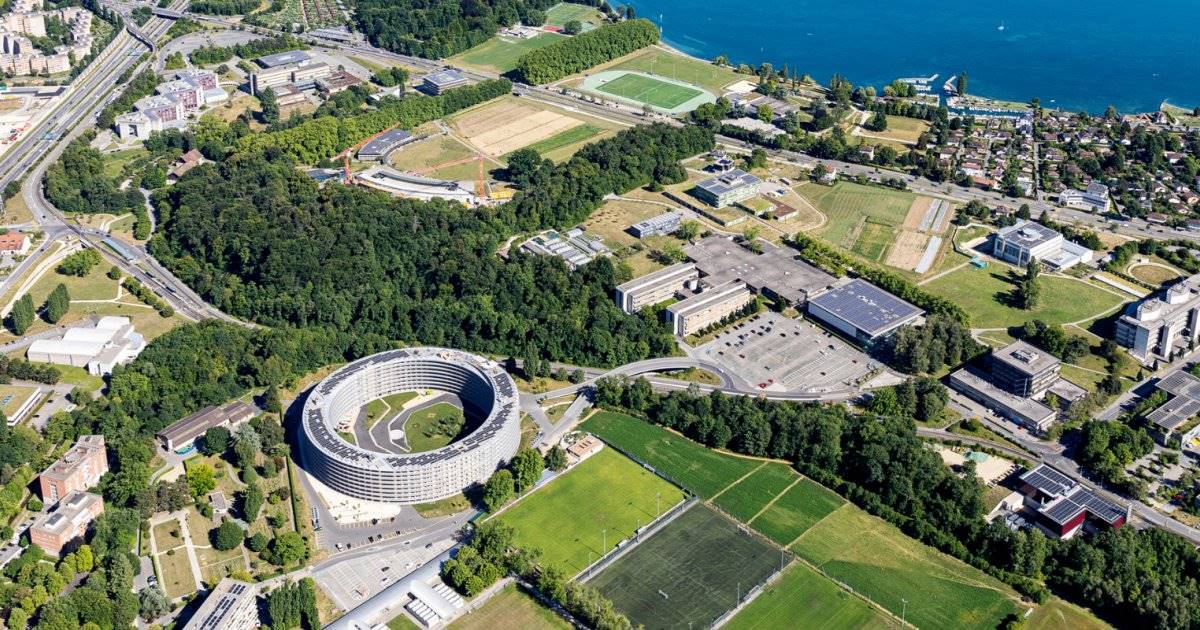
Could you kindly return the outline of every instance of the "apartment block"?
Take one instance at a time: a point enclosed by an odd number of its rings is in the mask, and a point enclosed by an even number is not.
[[[1173,352],[1187,347],[1200,337],[1200,273],[1168,288],[1160,294],[1129,306],[1124,314],[1116,321],[1114,341],[1129,349],[1131,354],[1146,364],[1159,360],[1169,360]]]
[[[62,498],[76,492],[82,492],[97,485],[100,479],[108,470],[105,442],[103,435],[86,435],[80,437],[75,444],[58,460],[41,473],[39,480],[41,495],[45,504],[54,505]]]
[[[673,328],[674,333],[679,336],[687,336],[718,322],[735,313],[754,300],[754,296],[744,282],[732,281],[725,284],[717,286],[672,305],[667,310],[667,317]]]
[[[677,293],[688,288],[693,288],[699,277],[699,271],[694,263],[679,263],[622,284],[616,288],[616,302],[627,313],[635,313],[648,306],[660,303],[673,297]]]
[[[90,525],[103,511],[103,500],[99,495],[87,492],[76,492],[67,496],[50,512],[39,516],[29,529],[30,541],[40,547],[49,554],[58,555],[70,542],[84,537]]]

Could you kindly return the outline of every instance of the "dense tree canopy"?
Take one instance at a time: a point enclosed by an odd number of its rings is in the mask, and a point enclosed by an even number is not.
[[[501,28],[513,25],[519,21],[527,25],[540,26],[545,20],[544,10],[556,4],[559,0],[359,0],[355,5],[355,19],[360,30],[367,35],[372,44],[396,52],[435,59],[451,56],[485,42]]]
[[[603,26],[586,33],[558,41],[548,46],[526,52],[518,60],[515,72],[525,83],[536,84],[549,83],[614,59],[658,42],[659,32],[656,26],[648,20],[638,19]]]

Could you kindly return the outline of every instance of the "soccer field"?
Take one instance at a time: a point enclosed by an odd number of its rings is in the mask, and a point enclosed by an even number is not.
[[[898,628],[901,624],[861,599],[845,591],[804,564],[796,563],[789,567],[780,579],[768,587],[752,602],[722,627],[734,630],[773,630],[777,628],[821,628],[825,630],[876,628]]]
[[[495,518],[516,529],[516,546],[541,549],[543,563],[561,568],[569,575],[576,574],[638,529],[657,518],[659,509],[664,512],[685,498],[683,492],[611,448],[605,448],[561,476],[529,495]]]
[[[611,94],[664,109],[672,109],[702,94],[700,90],[636,74],[623,74],[622,76],[601,85],[597,89],[603,92]]]
[[[697,504],[612,564],[588,583],[613,601],[615,608],[626,615],[635,626],[641,624],[649,629],[705,628],[738,603],[739,597],[765,580],[791,558],[760,539],[745,532],[735,523],[703,504]]]

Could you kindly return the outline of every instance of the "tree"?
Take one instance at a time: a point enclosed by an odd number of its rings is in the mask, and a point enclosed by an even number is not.
[[[110,267],[109,271],[106,274],[108,278],[117,281],[121,280],[122,274],[118,267],[114,265]]]
[[[20,193],[21,185],[20,180],[13,180],[6,184],[3,190],[3,199],[6,201],[14,197]]]
[[[773,122],[774,118],[774,111],[769,104],[762,104],[757,107],[756,112],[756,117],[762,122],[769,124]]]
[[[271,546],[272,563],[278,566],[291,566],[307,555],[307,548],[301,536],[297,532],[289,531],[276,536]]]
[[[545,459],[545,464],[547,468],[556,472],[560,472],[566,469],[567,465],[567,459],[565,451],[557,444],[547,452]]]
[[[70,276],[83,277],[87,275],[94,267],[102,262],[102,258],[99,253],[92,249],[83,249],[83,250],[73,253],[65,257],[56,268],[57,273]]]
[[[1028,310],[1035,308],[1040,300],[1041,290],[1039,279],[1040,271],[1040,263],[1036,260],[1030,260],[1026,267],[1026,273],[1024,278],[1018,282],[1014,294],[1014,300],[1019,307]]]
[[[15,302],[9,314],[7,324],[12,333],[18,336],[22,336],[33,322],[36,316],[33,304],[32,297],[27,293]]]
[[[243,501],[243,516],[247,523],[253,523],[257,518],[264,501],[264,496],[262,491],[257,483],[251,483],[248,487],[244,494]]]
[[[66,314],[70,307],[70,298],[65,284],[59,283],[47,298],[43,306],[43,315],[48,323],[55,324]]]
[[[207,455],[220,455],[224,453],[228,450],[231,436],[229,430],[222,426],[210,427],[203,436],[200,447],[202,452]]]
[[[886,131],[888,126],[888,118],[885,112],[877,110],[865,125],[868,130],[878,132]]]
[[[541,453],[531,448],[525,448],[518,451],[511,461],[510,466],[513,471],[518,489],[523,492],[529,490],[539,479],[545,466]]]
[[[279,122],[280,113],[275,92],[272,88],[268,87],[259,91],[258,95],[261,105],[261,110],[260,115],[263,122],[267,124],[274,124]]]
[[[515,493],[515,486],[513,474],[507,469],[501,469],[494,473],[484,485],[482,500],[486,509],[490,512],[495,512],[512,498]]]
[[[157,586],[151,586],[141,590],[138,595],[139,613],[142,618],[148,622],[158,618],[162,616],[171,610],[170,603],[161,589]]]
[[[186,478],[194,496],[199,497],[207,494],[215,488],[216,482],[213,469],[207,464],[201,463],[188,467],[186,474]]]
[[[746,158],[746,164],[748,169],[761,168],[765,168],[767,165],[767,154],[763,149],[756,147],[751,152]]]
[[[674,234],[679,238],[688,241],[692,241],[700,234],[701,226],[699,222],[695,220],[682,221],[679,228]]]
[[[810,179],[813,181],[819,181],[829,173],[828,169],[824,163],[819,163],[810,171]]]
[[[968,77],[966,71],[960,72],[957,78],[956,87],[957,93],[961,96],[965,96],[967,92],[968,82]]]
[[[256,552],[261,553],[267,549],[269,544],[269,538],[262,532],[258,532],[246,539],[245,545],[249,550]]]
[[[568,35],[576,35],[582,32],[583,28],[583,23],[578,20],[569,20],[564,26],[564,32]]]
[[[525,53],[518,58],[514,73],[523,81],[530,84],[551,83],[571,74],[582,71],[658,42],[659,32],[656,26],[647,20],[632,19],[627,21],[604,25],[592,30]]]
[[[214,530],[212,544],[214,548],[223,551],[234,549],[243,542],[244,537],[244,533],[242,529],[238,524],[231,520],[226,520]]]

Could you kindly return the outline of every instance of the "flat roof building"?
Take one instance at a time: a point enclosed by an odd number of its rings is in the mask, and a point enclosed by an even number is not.
[[[732,281],[710,289],[671,305],[666,312],[668,321],[672,326],[674,334],[681,337],[693,334],[721,321],[739,311],[755,299],[745,283],[738,281]]]
[[[553,230],[548,230],[524,242],[520,248],[534,255],[553,256],[559,257],[572,269],[580,267],[600,256],[608,256],[612,253],[599,237],[587,234],[581,228],[573,228],[563,233]]]
[[[432,95],[438,95],[448,90],[468,84],[470,80],[462,74],[459,70],[451,68],[425,75],[420,86],[421,90]]]
[[[1188,347],[1200,337],[1200,273],[1175,284],[1157,295],[1127,306],[1125,312],[1116,322],[1114,339],[1118,344],[1128,348],[1131,354],[1146,365],[1159,360],[1169,361],[1174,352]]]
[[[831,326],[847,336],[863,344],[869,344],[892,333],[899,328],[915,322],[924,315],[924,310],[862,279],[856,279],[807,300],[809,315]]]
[[[1157,388],[1171,396],[1166,402],[1146,415],[1146,420],[1153,425],[1156,438],[1162,443],[1188,450],[1200,450],[1200,378],[1181,370],[1176,370],[1163,377],[1157,384]]]
[[[162,430],[156,435],[165,450],[172,451],[184,449],[192,445],[196,439],[212,428],[220,426],[231,430],[257,415],[259,411],[257,407],[243,401],[235,401],[221,406],[208,407],[179,420]]]
[[[344,70],[334,70],[329,75],[316,79],[316,86],[318,90],[327,97],[339,93],[363,82],[360,78]]]
[[[630,226],[629,230],[634,237],[641,239],[650,236],[671,234],[678,230],[682,223],[682,215],[678,212],[668,212],[638,222]]]
[[[1065,539],[1074,536],[1086,522],[1111,528],[1119,528],[1127,522],[1131,506],[1120,506],[1108,500],[1097,493],[1077,483],[1072,478],[1043,463],[1021,475],[1022,490],[1027,502],[1035,509],[1041,529]]]
[[[733,169],[716,177],[701,181],[696,186],[694,192],[697,197],[709,204],[718,208],[749,199],[758,195],[761,182],[759,178],[740,169]]]
[[[951,388],[1033,432],[1041,434],[1049,430],[1057,418],[1057,412],[1036,400],[1017,395],[999,388],[992,383],[986,373],[969,365],[950,374],[948,383]]]
[[[85,435],[79,437],[75,445],[39,475],[40,490],[43,501],[46,505],[52,505],[74,492],[84,491],[97,485],[101,477],[109,470],[104,437],[100,435]]]
[[[272,68],[292,64],[301,64],[311,61],[311,55],[305,51],[301,50],[294,50],[280,53],[264,55],[259,57],[255,60],[262,68]]]
[[[30,542],[37,545],[49,554],[57,555],[70,543],[85,536],[90,525],[103,511],[103,500],[99,495],[88,492],[75,492],[63,498],[53,510],[38,517],[29,529]]]
[[[786,247],[779,247],[760,241],[762,253],[755,253],[726,237],[712,236],[685,247],[684,252],[696,265],[708,285],[715,286],[734,280],[741,280],[754,291],[786,305],[801,305],[814,296],[829,289],[837,281],[835,277],[799,259],[795,251]]]
[[[365,161],[384,161],[391,152],[415,139],[413,135],[407,131],[399,129],[392,129],[382,133],[365,144],[357,153],[357,159]]]
[[[1013,225],[1001,228],[994,237],[993,246],[993,255],[997,258],[1021,266],[1027,265],[1030,260],[1036,260],[1054,269],[1062,270],[1092,260],[1093,252],[1085,247],[1065,240],[1061,233],[1035,222],[1021,220]]]
[[[678,263],[619,285],[616,289],[616,303],[627,313],[635,313],[646,307],[666,301],[685,289],[694,288],[699,276],[699,271],[694,263]]]
[[[110,373],[115,365],[124,364],[133,360],[145,347],[144,337],[135,331],[129,317],[106,316],[101,318],[94,327],[77,326],[67,329],[60,338],[36,339],[26,350],[26,356],[29,361],[81,367],[86,367],[89,373],[99,376]]]
[[[1018,340],[992,353],[991,358],[992,383],[998,387],[1013,394],[1028,398],[1041,398],[1059,378],[1061,361],[1048,352],[1035,347],[1024,341]]]
[[[258,589],[255,585],[225,577],[213,587],[202,604],[182,628],[186,630],[252,630],[260,626],[257,601]]]

